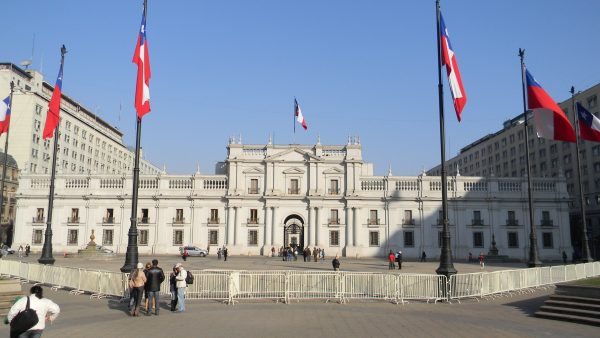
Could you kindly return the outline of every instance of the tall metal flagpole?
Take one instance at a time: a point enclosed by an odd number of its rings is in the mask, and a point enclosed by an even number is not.
[[[10,129],[10,125],[9,125],[7,129],[5,142],[4,149],[4,158],[3,165],[2,178],[0,186],[0,222],[1,222],[4,209],[3,205],[4,201],[4,191],[6,172],[7,168],[8,150],[8,142]],[[10,92],[9,105],[8,109],[12,111],[13,98],[14,86],[14,81],[10,81]],[[7,196],[8,198],[8,193]],[[10,123],[10,119],[9,122]]]
[[[59,120],[54,131],[53,159],[52,162],[49,198],[48,204],[47,223],[42,251],[42,255],[37,261],[41,264],[47,264],[52,265],[55,261],[52,254],[52,223],[53,205],[55,184],[56,164],[56,157],[58,149],[59,135],[60,120]],[[63,69],[64,63],[64,57],[67,51],[65,46],[63,45],[61,49],[61,69]],[[60,105],[58,109],[60,110]]]
[[[523,109],[525,137],[525,148],[526,156],[528,195],[529,221],[530,223],[530,234],[529,238],[530,242],[529,249],[529,256],[527,264],[528,267],[538,267],[542,265],[541,261],[539,259],[537,244],[536,227],[534,221],[531,177],[529,155],[529,141],[528,134],[527,101],[525,79],[526,68],[525,67],[524,60],[525,50],[520,48],[519,49],[519,54],[521,66],[522,84]]]
[[[142,120],[140,116],[136,114],[137,123],[136,128],[136,144],[134,164],[133,177],[132,200],[131,209],[130,228],[128,234],[128,245],[124,265],[119,269],[123,272],[130,272],[134,270],[138,262],[138,251],[137,214],[138,196],[139,174],[139,164]],[[144,0],[144,11],[143,15],[147,20],[147,0]]]
[[[450,241],[450,235],[448,227],[448,209],[447,186],[447,177],[445,159],[445,137],[444,114],[443,88],[441,70],[440,19],[440,1],[436,0],[436,15],[437,37],[438,75],[438,88],[439,110],[440,135],[441,157],[441,169],[442,191],[442,216],[443,220],[442,239],[442,246],[440,256],[440,264],[436,271],[437,274],[449,277],[456,274],[457,272],[453,265]]]
[[[581,260],[585,263],[594,261],[590,252],[589,245],[589,241],[587,231],[586,210],[582,187],[581,176],[580,154],[579,145],[579,136],[578,113],[575,106],[575,102],[574,98],[575,88],[572,86],[570,90],[571,96],[572,109],[574,117],[574,121],[576,134],[576,161],[578,177],[578,182],[580,199],[582,224],[581,245],[582,253]]]

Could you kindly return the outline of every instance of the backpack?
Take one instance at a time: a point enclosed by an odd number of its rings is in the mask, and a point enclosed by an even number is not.
[[[193,275],[190,271],[186,271],[187,273],[187,275],[185,279],[186,284],[193,284],[194,280],[194,276]]]
[[[19,335],[25,332],[35,326],[39,321],[36,311],[30,307],[30,296],[28,296],[27,301],[26,308],[18,313],[10,322],[11,332]]]

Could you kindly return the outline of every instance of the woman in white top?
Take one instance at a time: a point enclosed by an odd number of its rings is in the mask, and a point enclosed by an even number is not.
[[[39,319],[38,323],[27,331],[17,336],[19,338],[40,338],[45,327],[46,320],[53,321],[57,317],[60,312],[60,309],[58,305],[52,301],[43,297],[43,290],[41,286],[35,285],[30,290],[31,296],[20,298],[11,308],[7,316],[9,322],[21,311],[25,310],[27,302],[27,298],[29,298],[30,304],[30,308],[35,310]]]

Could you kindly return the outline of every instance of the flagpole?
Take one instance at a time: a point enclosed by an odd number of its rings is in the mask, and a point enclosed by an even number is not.
[[[140,146],[141,140],[141,133],[142,121],[140,116],[136,113],[136,118],[137,122],[136,127],[136,144],[133,174],[133,181],[130,226],[128,233],[128,245],[124,264],[120,269],[121,272],[130,272],[134,270],[139,260],[138,253],[137,212],[138,201],[139,169]],[[144,5],[143,14],[145,19],[147,19],[147,0],[144,0]]]
[[[7,168],[8,150],[8,143],[10,128],[10,119],[8,120],[9,124],[7,128],[5,143],[4,148],[4,157],[3,166],[2,179],[0,185],[0,222],[1,222],[4,209],[3,205],[4,199],[4,191],[6,172]],[[8,109],[12,112],[12,107],[14,88],[14,81],[10,81],[10,92],[9,105]],[[8,199],[8,193],[7,196]]]
[[[587,231],[586,210],[582,187],[581,176],[580,154],[579,145],[579,135],[578,112],[576,111],[574,95],[575,93],[575,89],[573,85],[570,90],[571,96],[572,109],[574,117],[575,130],[576,134],[576,160],[578,179],[579,193],[581,209],[582,227],[581,242],[582,240],[581,247],[582,251],[581,260],[585,263],[594,261],[590,252],[589,245],[589,241]]]
[[[445,161],[445,137],[444,114],[443,88],[441,71],[440,18],[440,0],[436,0],[436,20],[437,32],[438,86],[439,115],[440,131],[441,165],[442,195],[442,221],[443,225],[442,232],[442,246],[440,256],[440,264],[436,271],[437,274],[446,276],[448,279],[451,275],[455,275],[457,272],[453,265],[449,231],[448,226],[448,208],[447,185],[447,177]]]
[[[45,236],[42,250],[42,254],[38,261],[41,264],[47,264],[52,265],[55,261],[52,254],[52,222],[53,206],[55,185],[56,165],[56,158],[58,149],[60,120],[58,120],[54,132],[53,158],[52,163],[48,204],[48,209]],[[61,64],[60,68],[62,71],[64,64],[64,57],[67,51],[64,44],[61,49]],[[60,112],[60,103],[58,109]]]
[[[525,67],[524,60],[525,50],[520,48],[519,49],[519,54],[521,66],[522,86],[523,107],[524,111],[523,115],[524,119],[526,163],[527,171],[526,169],[528,192],[528,205],[529,211],[530,233],[529,239],[530,243],[529,250],[529,255],[527,265],[529,267],[538,267],[542,265],[541,261],[539,259],[537,244],[536,227],[534,221],[531,178],[529,154],[528,119],[527,101],[525,79]]]

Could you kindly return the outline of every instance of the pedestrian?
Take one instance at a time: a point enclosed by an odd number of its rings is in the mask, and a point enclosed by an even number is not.
[[[186,261],[189,254],[188,255],[187,248],[185,247],[183,248],[182,257],[183,261]]]
[[[23,247],[21,244],[18,249],[18,257],[21,258],[23,257]]]
[[[332,264],[334,271],[339,271],[340,267],[340,264],[339,257],[337,254],[333,260],[332,259]]]
[[[173,313],[176,309],[176,307],[178,302],[177,297],[177,288],[176,284],[177,282],[176,277],[178,273],[178,269],[176,265],[174,267],[173,265],[173,270],[170,275],[170,282],[171,302],[171,310]]]
[[[227,261],[228,253],[228,249],[225,247],[223,251],[224,262],[225,261]]]
[[[221,260],[222,253],[221,248],[218,248],[217,254],[218,258],[218,260]]]
[[[313,247],[312,255],[314,259],[314,262],[317,262],[318,250],[319,249],[315,247],[314,249]]]
[[[565,251],[563,250],[562,254],[563,264],[565,264],[566,266],[567,262],[567,255]]]
[[[8,321],[11,322],[18,313],[26,309],[27,306],[35,311],[39,320],[35,325],[24,332],[16,332],[11,329],[10,336],[12,338],[37,338],[41,336],[45,327],[46,319],[52,323],[60,313],[60,309],[58,305],[49,299],[43,297],[43,290],[41,286],[36,285],[30,288],[30,296],[19,299],[10,309],[7,316]]]
[[[468,262],[472,262],[473,260],[473,256],[471,252],[469,252],[468,255]]]
[[[398,251],[396,255],[396,261],[398,264],[398,269],[401,270],[402,268],[402,262],[403,258],[402,255],[402,251]]]
[[[133,307],[130,312],[131,316],[139,316],[139,309],[141,305],[141,299],[144,287],[146,281],[146,277],[143,271],[144,267],[142,263],[137,263],[137,267],[132,273],[129,283],[130,288],[132,288],[132,295],[134,299]]]
[[[144,267],[144,270],[143,270],[146,277],[146,281],[144,284],[144,309],[146,312],[147,314],[149,308],[148,301],[149,286],[148,279],[148,271],[152,266],[151,262],[147,262]]]
[[[426,262],[426,258],[427,258],[425,251],[423,251],[421,257],[421,262]]]
[[[388,259],[389,263],[388,268],[388,270],[395,270],[395,258],[396,258],[392,250],[389,251]]]
[[[26,257],[28,257],[31,251],[30,249],[30,245],[28,243],[25,248],[25,253]]]
[[[187,275],[187,271],[184,268],[181,263],[177,263],[177,270],[178,272],[176,276],[177,297],[178,303],[178,308],[177,312],[185,312],[185,291],[187,287],[186,279]],[[224,256],[226,259],[226,252]],[[225,249],[225,253],[226,251],[228,249]]]
[[[480,252],[478,259],[479,259],[479,262],[481,269],[484,269],[484,264],[485,266],[484,260],[484,256],[483,252]]]
[[[325,257],[325,251],[326,250],[322,249],[321,248],[320,253],[321,262],[323,262]]]
[[[146,285],[148,286],[146,292],[148,301],[148,305],[146,313],[149,316],[151,313],[152,308],[154,305],[154,314],[159,316],[159,302],[160,286],[165,279],[164,271],[158,266],[158,260],[153,258],[151,267],[147,270],[146,274],[147,280]]]
[[[303,259],[305,263],[307,260],[307,255],[308,257],[307,253],[307,249],[310,250],[307,248],[306,247],[303,251]]]
[[[271,257],[275,257],[275,250],[274,246],[272,246],[271,251]]]

